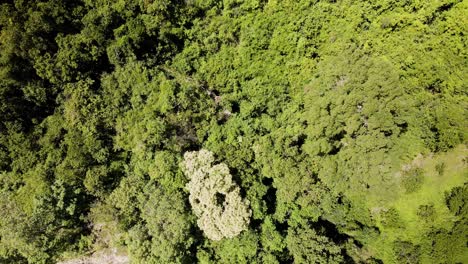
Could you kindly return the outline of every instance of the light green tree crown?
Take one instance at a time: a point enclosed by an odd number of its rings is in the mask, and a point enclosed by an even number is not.
[[[191,179],[186,188],[190,191],[189,201],[195,214],[198,218],[197,223],[209,239],[216,240],[220,240],[226,237],[233,238],[248,228],[249,220],[251,214],[248,201],[240,196],[240,189],[233,181],[228,167],[224,163],[213,165],[214,159],[213,153],[207,150],[203,150],[185,153],[184,158],[184,168],[185,174]]]

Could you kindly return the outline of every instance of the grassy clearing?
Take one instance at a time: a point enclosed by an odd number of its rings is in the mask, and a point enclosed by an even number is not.
[[[449,231],[453,226],[454,222],[458,220],[447,208],[445,198],[447,193],[454,187],[461,186],[467,181],[468,173],[466,160],[467,154],[467,149],[464,144],[450,151],[436,155],[417,156],[411,164],[405,165],[397,175],[402,183],[404,172],[416,168],[422,169],[423,183],[417,191],[408,194],[401,183],[400,189],[395,191],[400,192],[400,198],[383,206],[379,214],[375,216],[379,219],[379,227],[382,232],[382,236],[371,244],[370,248],[385,260],[389,260],[393,259],[393,251],[389,250],[391,244],[398,240],[411,241],[415,244],[419,244],[427,242],[426,234],[435,228],[443,228]],[[397,217],[395,226],[385,226],[385,211],[391,208],[396,209]],[[421,209],[421,206],[429,206],[434,209],[432,215],[423,221],[418,213]]]

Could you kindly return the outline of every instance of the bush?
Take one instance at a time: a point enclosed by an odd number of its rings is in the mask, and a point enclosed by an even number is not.
[[[411,193],[415,192],[420,189],[423,184],[424,180],[424,173],[422,169],[418,168],[413,168],[403,174],[402,183],[402,184],[406,191],[406,193]]]

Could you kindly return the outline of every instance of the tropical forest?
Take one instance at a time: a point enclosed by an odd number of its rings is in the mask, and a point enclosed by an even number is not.
[[[219,263],[223,264],[392,263],[468,263],[468,0],[0,0],[0,264],[124,264]]]

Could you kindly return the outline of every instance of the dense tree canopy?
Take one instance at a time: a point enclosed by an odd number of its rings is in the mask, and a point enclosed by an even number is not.
[[[456,0],[405,1],[321,0],[192,0],[188,1],[150,0],[78,0],[6,0],[0,6],[0,263],[53,263],[104,249],[118,249],[134,263],[467,263],[468,228],[467,151],[468,122],[468,38],[468,1]],[[191,168],[188,161],[203,153],[210,157]]]

